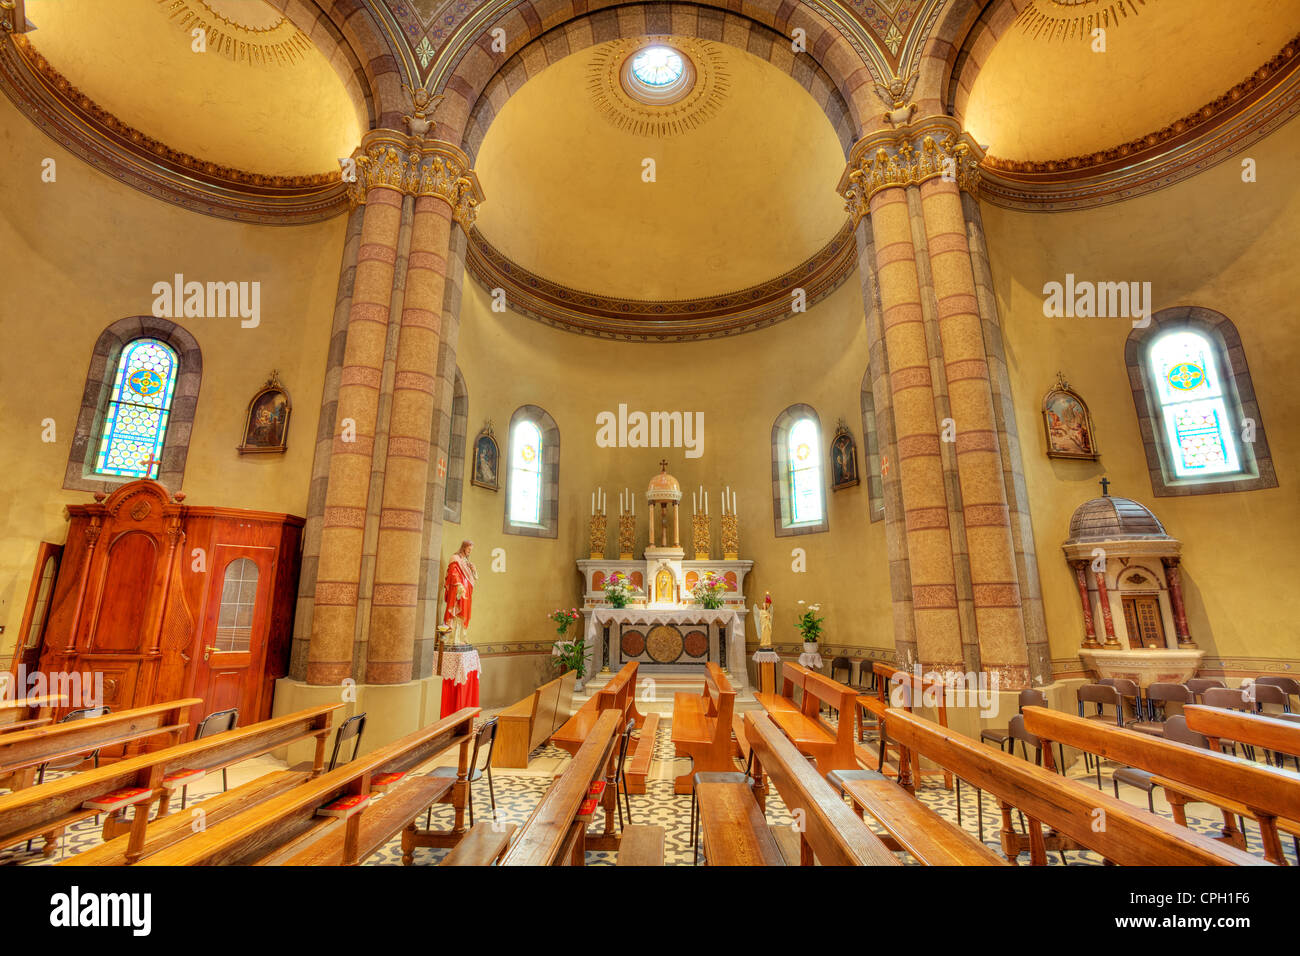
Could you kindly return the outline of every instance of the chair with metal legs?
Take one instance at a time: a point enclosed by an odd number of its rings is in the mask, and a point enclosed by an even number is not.
[[[630,719],[620,737],[619,752],[616,765],[615,788],[615,794],[620,830],[624,827],[624,806],[626,805],[627,825],[632,823],[629,794],[627,788],[625,772],[625,762],[630,746],[631,736],[635,728],[635,719]],[[622,795],[622,802],[619,801],[620,790]]]
[[[40,764],[37,770],[37,784],[42,784],[47,770],[62,770],[80,766],[87,760],[91,760],[95,768],[99,768],[99,747],[88,753],[76,755],[58,760],[53,760]],[[61,723],[102,716],[111,712],[108,706],[93,708],[82,708],[68,712],[57,722]],[[33,841],[29,840],[27,844],[27,852],[31,850]],[[95,814],[95,821],[98,825],[99,815]]]
[[[236,728],[238,719],[238,709],[232,708],[210,714],[202,720],[195,734],[195,740],[225,732]],[[222,791],[226,792],[228,788],[227,767],[221,767]],[[188,786],[182,786],[181,811],[186,808]]]
[[[474,827],[474,809],[473,784],[486,774],[488,785],[493,819],[496,820],[496,808],[491,766],[491,760],[497,734],[498,718],[493,716],[477,730],[469,763],[468,781],[469,785],[468,802],[470,827]],[[457,778],[459,769],[454,766],[440,766],[429,772],[428,776]],[[486,740],[486,759],[482,766],[479,762],[479,755]],[[430,828],[432,805],[426,811],[426,829]]]

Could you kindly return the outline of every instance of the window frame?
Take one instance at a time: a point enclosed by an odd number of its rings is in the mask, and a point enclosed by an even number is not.
[[[1242,341],[1233,323],[1223,314],[1201,307],[1176,307],[1155,313],[1147,327],[1131,329],[1126,343],[1125,358],[1154,496],[1163,497],[1240,492],[1278,487],[1278,482]],[[1207,340],[1221,385],[1222,397],[1230,423],[1225,436],[1235,444],[1239,471],[1201,476],[1178,476],[1172,442],[1165,421],[1166,404],[1162,402],[1152,363],[1154,347],[1169,334],[1181,331],[1193,332]],[[1241,440],[1241,423],[1247,418],[1255,422],[1254,442]]]
[[[92,458],[92,473],[98,478],[136,480],[143,478],[156,480],[153,465],[145,469],[145,473],[140,475],[122,475],[100,469],[108,466],[108,461],[103,461],[114,440],[119,438],[118,430],[123,406],[151,408],[161,415],[160,431],[152,440],[149,461],[155,461],[161,475],[161,455],[171,421],[171,410],[176,396],[175,392],[180,369],[179,356],[169,344],[152,336],[142,335],[125,343],[114,366],[108,400],[100,420]],[[171,367],[164,389],[163,402],[156,407],[130,401],[127,397],[127,384],[123,377],[126,364],[136,349],[145,343],[156,345],[167,352]]]
[[[826,462],[821,454],[825,446],[825,439],[819,416],[812,406],[805,404],[795,404],[782,411],[773,424],[771,439],[772,470],[773,518],[774,533],[780,537],[829,532],[829,523]],[[794,471],[790,457],[790,443],[794,427],[804,420],[810,420],[816,432],[818,446],[816,453],[817,490],[819,495],[821,516],[819,520],[796,522],[794,518]]]
[[[508,424],[505,459],[508,465],[505,471],[503,510],[503,532],[520,536],[558,538],[558,506],[560,443],[560,432],[554,420],[541,406],[524,405],[515,410]],[[514,465],[516,426],[525,420],[538,429],[541,439],[541,448],[539,476],[540,486],[540,517],[536,524],[512,521],[511,511],[516,469]]]

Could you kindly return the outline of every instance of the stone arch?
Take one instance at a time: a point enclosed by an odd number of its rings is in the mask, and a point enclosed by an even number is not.
[[[690,34],[738,48],[763,59],[784,72],[805,88],[826,114],[847,157],[856,133],[850,108],[829,75],[811,55],[789,52],[787,39],[761,22],[730,12],[697,7],[686,8],[691,15],[664,16],[659,3],[638,3],[582,15],[546,31],[506,60],[490,78],[470,111],[461,147],[474,158],[493,119],[513,93],[534,76],[562,58],[607,41],[656,34]]]
[[[173,493],[181,491],[202,374],[202,356],[197,340],[182,326],[167,319],[148,315],[123,318],[108,326],[99,336],[92,352],[62,487],[69,490],[110,492],[130,479],[93,474],[97,439],[110,396],[119,358],[127,343],[142,338],[154,338],[170,346],[177,353],[179,365],[174,396],[165,435],[158,481]]]
[[[1153,491],[1156,497],[1230,493],[1279,487],[1257,396],[1253,386],[1242,340],[1233,322],[1222,313],[1203,307],[1181,306],[1155,312],[1146,326],[1133,328],[1127,337],[1124,355]],[[1242,473],[1239,477],[1220,479],[1174,479],[1165,466],[1165,433],[1157,403],[1150,390],[1147,357],[1148,348],[1162,333],[1185,327],[1206,336],[1214,348],[1225,387],[1226,405],[1235,425],[1246,419],[1254,422],[1254,441],[1236,440],[1242,459]]]
[[[851,142],[884,110],[874,91],[875,77],[847,39],[830,23],[798,0],[761,0],[738,14],[723,0],[687,4],[658,2],[621,5],[580,0],[524,0],[484,28],[449,59],[449,72],[434,79],[435,88],[444,95],[435,114],[439,138],[462,145],[470,142],[470,125],[476,106],[495,76],[529,46],[527,73],[515,75],[516,83],[569,53],[571,37],[586,38],[576,49],[622,35],[678,34],[740,46],[785,70],[806,86],[820,70],[838,95],[821,101],[834,128],[841,130],[840,112],[846,113]],[[788,38],[796,27],[805,31],[807,53],[796,55],[775,37]],[[491,29],[504,29],[507,45],[505,53],[493,53]],[[827,106],[838,99],[834,116]],[[764,27],[768,32],[757,32],[748,24]],[[545,34],[549,42],[532,45]],[[556,29],[572,24],[570,31]]]

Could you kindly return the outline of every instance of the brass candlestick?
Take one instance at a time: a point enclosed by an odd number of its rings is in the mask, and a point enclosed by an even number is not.
[[[693,548],[696,560],[710,560],[710,528],[709,519],[707,515],[697,513],[692,516],[692,530]]]
[[[605,558],[606,534],[606,516],[602,514],[592,515],[590,520],[589,549],[591,559],[601,559]]]
[[[724,514],[721,518],[721,543],[724,560],[739,560],[739,545],[737,517],[733,514]]]
[[[619,559],[624,561],[633,560],[633,554],[636,522],[635,515],[629,513],[619,514],[619,529],[618,533],[619,547]]]

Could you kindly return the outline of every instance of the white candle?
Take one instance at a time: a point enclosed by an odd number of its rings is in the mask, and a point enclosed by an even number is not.
[[[692,507],[693,513],[698,513],[698,510],[696,498],[696,493],[693,493],[692,498]]]
[[[708,495],[707,490],[704,497],[705,507],[705,515],[707,516],[709,514]]]
[[[595,514],[595,495],[593,491],[591,502],[591,515],[594,516]]]
[[[736,498],[734,491],[732,494],[732,514],[733,516],[737,515]]]

